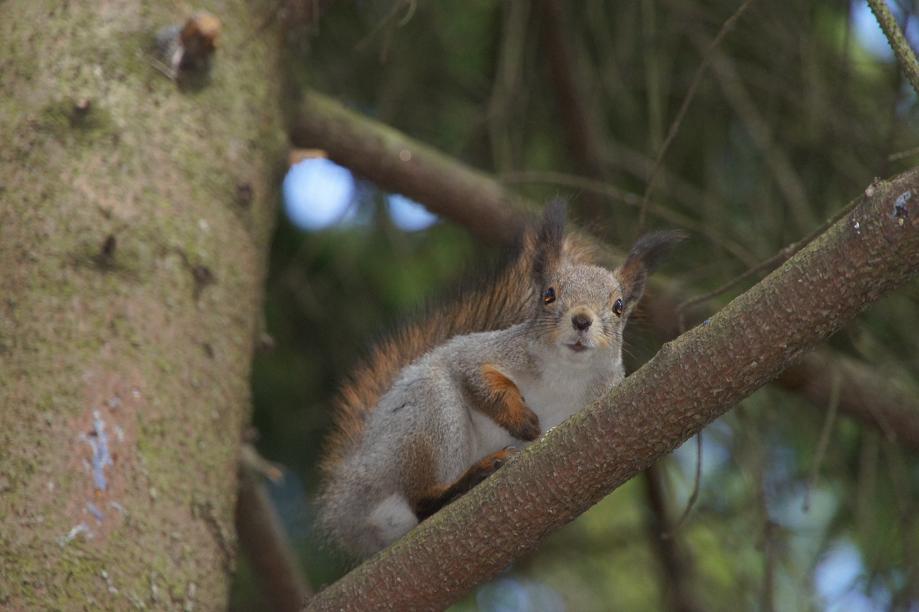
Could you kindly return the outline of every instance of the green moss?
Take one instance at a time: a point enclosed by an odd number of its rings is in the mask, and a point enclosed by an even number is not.
[[[17,518],[42,516],[43,523],[0,547],[0,595],[15,607],[65,609],[76,600],[119,609],[127,602],[152,602],[150,558],[160,593],[157,606],[172,606],[188,597],[189,582],[197,583],[197,600],[219,604],[226,592],[223,553],[205,519],[191,517],[191,501],[206,504],[220,533],[231,530],[235,444],[246,408],[246,377],[259,280],[258,273],[273,216],[274,159],[283,159],[284,141],[272,103],[276,84],[265,72],[275,62],[262,40],[249,41],[252,55],[234,55],[221,48],[213,81],[192,96],[153,69],[144,46],[151,32],[176,16],[155,2],[140,11],[110,9],[102,20],[94,4],[49,7],[38,1],[17,6],[16,15],[0,24],[0,34],[24,59],[0,78],[21,95],[3,97],[0,134],[8,145],[0,167],[0,181],[8,191],[21,194],[6,210],[14,221],[0,251],[17,257],[13,269],[29,282],[14,280],[8,299],[16,302],[9,332],[3,327],[5,352],[0,378],[17,380],[15,392],[3,385],[0,397],[12,409],[4,421],[0,473],[12,473],[3,495]],[[139,384],[144,395],[135,415],[135,447],[121,450],[142,467],[124,475],[131,483],[120,500],[130,513],[106,540],[58,542],[74,525],[66,509],[81,501],[79,486],[48,468],[74,460],[72,426],[90,407],[86,398],[109,390],[92,386],[108,377],[117,385]],[[232,25],[253,20],[244,2],[208,7]],[[235,197],[239,181],[251,182],[255,195],[242,218]],[[195,294],[195,270],[210,269],[216,280]],[[53,503],[40,498],[49,478],[59,483]],[[208,359],[200,350],[202,340],[215,345],[217,357]],[[110,593],[101,571],[107,571],[120,594]],[[230,25],[228,42],[245,33]],[[215,405],[227,420],[215,427]],[[32,36],[31,23],[41,24],[42,37]]]

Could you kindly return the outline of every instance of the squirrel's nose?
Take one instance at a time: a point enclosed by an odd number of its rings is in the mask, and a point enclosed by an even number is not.
[[[588,316],[582,313],[578,313],[572,317],[572,323],[574,327],[578,330],[582,331],[588,329],[592,323],[592,319]]]

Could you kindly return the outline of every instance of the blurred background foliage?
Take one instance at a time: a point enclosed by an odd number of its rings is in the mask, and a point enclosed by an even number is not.
[[[754,2],[709,55],[709,44],[740,4],[735,0],[587,0],[562,4],[555,15],[541,1],[450,0],[407,2],[361,0],[329,3],[318,23],[298,26],[290,9],[287,67],[294,83],[329,94],[349,106],[490,174],[540,202],[558,194],[570,200],[574,218],[623,248],[640,232],[638,207],[657,155],[705,57],[710,59],[651,188],[649,227],[687,226],[694,237],[662,271],[692,296],[704,294],[814,230],[872,182],[916,164],[919,151],[916,96],[900,76],[889,49],[864,1]],[[919,460],[882,433],[842,417],[832,419],[800,398],[767,386],[704,431],[701,487],[695,507],[671,537],[678,546],[688,607],[675,606],[666,594],[673,577],[663,570],[656,540],[660,540],[645,485],[637,477],[456,607],[461,610],[877,610],[919,610],[919,520],[916,513]],[[333,582],[348,566],[318,544],[311,523],[320,452],[337,387],[377,336],[500,254],[456,227],[320,158],[293,166],[284,186],[285,201],[272,249],[264,317],[274,347],[257,355],[253,376],[254,420],[260,453],[285,467],[285,480],[270,490],[313,587]],[[914,283],[867,312],[830,342],[837,350],[869,364],[892,385],[915,391],[919,371],[918,286]],[[658,466],[666,513],[672,523],[682,513],[693,488],[697,447],[691,441]],[[586,159],[571,132],[550,38],[553,32],[567,42],[567,74],[576,85],[592,155]],[[262,600],[243,559],[234,594],[234,609],[259,609]],[[639,320],[631,325],[630,366],[637,367],[658,345]],[[892,6],[912,41],[919,39],[913,4],[893,1]],[[617,188],[612,197],[592,191],[585,178]],[[715,307],[726,303],[743,285],[713,299]],[[818,442],[824,429],[827,441],[821,458]],[[296,104],[295,87],[284,104]]]

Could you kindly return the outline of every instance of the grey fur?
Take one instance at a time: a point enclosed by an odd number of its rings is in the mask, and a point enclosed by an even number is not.
[[[527,443],[515,439],[476,408],[475,392],[482,384],[482,364],[493,364],[519,387],[528,407],[538,415],[543,433],[603,395],[624,378],[621,354],[623,328],[637,299],[631,299],[620,317],[612,311],[617,298],[633,294],[632,287],[622,287],[616,273],[594,266],[550,262],[541,281],[555,288],[556,300],[546,305],[541,298],[546,286],[536,287],[532,319],[504,330],[456,336],[405,367],[368,416],[361,442],[333,469],[320,498],[320,527],[331,539],[356,556],[364,558],[389,544],[417,524],[410,505],[411,494],[427,487],[452,483],[478,460],[511,444],[521,447]],[[571,318],[578,313],[593,321],[585,331],[576,329]],[[430,449],[429,457],[417,449]]]

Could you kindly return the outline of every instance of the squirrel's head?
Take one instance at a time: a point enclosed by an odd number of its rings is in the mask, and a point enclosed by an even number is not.
[[[537,238],[533,270],[536,300],[536,313],[532,321],[540,338],[567,355],[584,355],[573,359],[590,359],[589,354],[596,351],[613,350],[618,354],[622,345],[622,336],[626,321],[643,294],[647,277],[664,254],[676,243],[684,238],[684,233],[677,231],[652,232],[643,236],[633,246],[622,265],[613,271],[597,266],[566,262],[564,255],[564,204],[554,202],[547,207]]]

